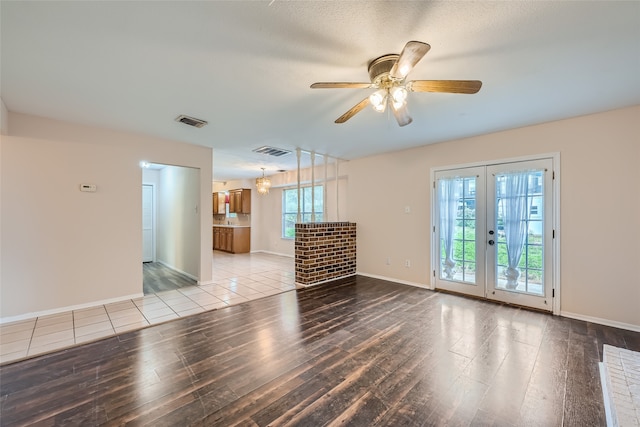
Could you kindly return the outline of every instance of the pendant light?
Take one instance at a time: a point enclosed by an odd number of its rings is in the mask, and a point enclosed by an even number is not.
[[[269,193],[269,189],[271,186],[271,182],[269,178],[266,178],[264,174],[265,168],[261,168],[262,170],[262,177],[257,178],[256,181],[256,185],[258,194],[263,195],[265,195]]]

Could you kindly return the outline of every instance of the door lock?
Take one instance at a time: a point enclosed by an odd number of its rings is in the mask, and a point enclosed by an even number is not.
[[[489,240],[488,243],[489,245],[493,246],[495,244],[494,240]]]
[[[488,231],[489,235],[494,235],[494,230],[490,230]]]

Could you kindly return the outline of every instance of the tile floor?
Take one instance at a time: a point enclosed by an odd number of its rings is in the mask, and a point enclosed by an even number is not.
[[[9,323],[0,325],[0,364],[6,363],[92,341],[205,311],[217,309],[295,289],[294,258],[259,253],[234,255],[216,251],[213,254],[213,284],[189,287],[147,295],[140,298]]]

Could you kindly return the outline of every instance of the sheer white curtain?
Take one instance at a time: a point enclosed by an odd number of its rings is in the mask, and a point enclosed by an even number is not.
[[[439,205],[440,207],[440,232],[441,244],[444,249],[445,258],[442,261],[442,267],[445,278],[452,279],[455,272],[454,268],[456,264],[453,258],[453,242],[456,225],[457,210],[461,192],[462,181],[457,178],[440,179]]]
[[[508,256],[508,267],[505,272],[507,280],[506,289],[515,289],[520,275],[519,265],[525,244],[528,230],[528,222],[530,210],[529,183],[530,172],[526,171],[524,172],[516,172],[504,174],[504,184],[503,193],[498,195],[503,204],[503,215],[507,254]]]

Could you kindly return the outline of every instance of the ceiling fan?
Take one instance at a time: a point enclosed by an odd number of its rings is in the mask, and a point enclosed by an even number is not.
[[[337,119],[334,123],[344,123],[371,103],[375,111],[384,112],[389,104],[399,125],[404,126],[413,122],[406,107],[408,92],[436,92],[474,94],[480,90],[483,82],[476,80],[414,80],[406,82],[406,77],[413,68],[431,48],[429,44],[417,41],[409,41],[405,46],[400,54],[389,54],[378,57],[369,63],[368,70],[371,82],[367,83],[349,82],[319,82],[311,84],[311,88],[370,88],[377,89],[374,93],[357,104]]]

